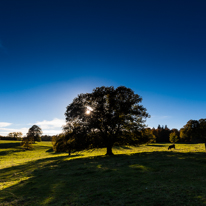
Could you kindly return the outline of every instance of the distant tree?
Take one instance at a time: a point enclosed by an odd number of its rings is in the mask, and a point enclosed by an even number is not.
[[[205,151],[206,149],[206,119],[199,119],[199,132],[201,140],[201,141],[205,143]]]
[[[76,97],[71,104],[67,106],[65,115],[67,124],[65,128],[65,132],[67,132],[68,124],[73,127],[72,131],[75,136],[75,142],[79,137],[82,141],[82,133],[84,137],[85,147],[94,147],[93,144],[99,145],[101,141],[107,149],[107,155],[113,155],[112,148],[115,143],[120,143],[123,137],[121,134],[124,132],[131,132],[134,130],[139,130],[143,128],[145,120],[149,116],[146,110],[143,106],[139,104],[142,100],[142,99],[138,94],[134,94],[132,90],[123,86],[117,87],[115,90],[114,87],[103,87],[105,86],[95,88],[92,93],[81,94]],[[125,141],[130,142],[129,135]],[[100,135],[91,135],[97,133]]]
[[[199,121],[195,120],[189,120],[186,125],[182,126],[184,127],[180,129],[180,140],[186,142],[199,142],[200,140],[200,126]]]
[[[147,129],[144,129],[141,131],[142,141],[144,141],[144,143],[152,143],[156,142],[156,138],[151,129],[149,128],[145,128]]]
[[[42,132],[41,128],[36,125],[34,125],[28,130],[27,137],[29,137],[33,138],[33,143],[35,143],[35,141],[41,141],[41,138]]]
[[[184,124],[184,127],[180,129],[180,139],[181,141],[190,142],[204,142],[205,144],[205,150],[206,148],[206,119],[201,119],[197,120],[189,120],[185,126]]]
[[[186,133],[184,128],[181,128],[180,131],[180,141],[183,142],[190,142],[190,138],[187,132]]]
[[[198,123],[199,121],[199,131],[200,137],[205,143],[206,139],[206,119],[199,119]]]
[[[12,132],[8,134],[8,137],[13,138],[14,138],[14,136],[13,132]]]
[[[23,132],[12,132],[8,134],[8,137],[19,139],[21,138],[23,134],[21,133]]]
[[[51,141],[52,140],[52,136],[46,135],[42,135],[41,138],[42,141]]]
[[[177,136],[176,132],[172,132],[172,134],[171,132],[169,138],[170,142],[174,143],[178,141],[179,139],[178,138],[178,134]]]
[[[17,138],[22,138],[23,135],[22,132],[17,132]]]
[[[153,134],[156,136],[156,142],[169,142],[169,138],[170,130],[167,126],[167,125],[160,127],[162,126],[158,125],[157,129],[152,129]]]
[[[162,129],[163,142],[169,142],[169,136],[171,131],[170,130],[166,125],[164,129]]]
[[[179,138],[180,133],[178,129],[173,128],[173,129],[170,130],[171,134],[173,131]]]

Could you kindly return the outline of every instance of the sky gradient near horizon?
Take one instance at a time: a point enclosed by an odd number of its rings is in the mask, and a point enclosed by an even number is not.
[[[25,134],[34,123],[42,128],[44,134],[52,135],[62,132],[61,126],[65,123],[65,114],[66,108],[78,94],[92,91],[95,87],[104,86],[112,86],[117,87],[122,85],[130,88],[143,98],[142,104],[151,116],[146,123],[149,127],[155,127],[159,125],[167,125],[170,129],[175,128],[180,129],[191,119],[206,118],[206,37],[206,1],[174,0],[146,0],[142,1],[136,0],[58,0],[1,0],[0,7],[0,135],[6,135],[10,132],[21,131]]]

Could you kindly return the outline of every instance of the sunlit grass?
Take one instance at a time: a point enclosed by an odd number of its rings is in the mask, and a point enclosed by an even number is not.
[[[51,142],[39,142],[33,145],[33,149],[29,150],[24,150],[20,145],[20,141],[6,141],[0,140],[0,169],[1,169],[13,166],[20,165],[23,163],[36,160],[41,159],[47,158],[55,156],[55,154],[52,150],[52,146]],[[58,156],[62,156],[69,155],[66,153],[60,153],[62,154],[58,154]],[[3,149],[1,146],[1,145],[6,145]],[[8,144],[8,149],[7,147]]]
[[[66,153],[55,154],[52,150],[52,146],[50,142],[42,142],[34,144],[33,150],[23,150],[20,146],[20,142],[12,141],[0,141],[0,205],[95,205],[149,205],[153,206],[158,205],[206,205],[206,158],[204,144],[176,144],[176,149],[168,150],[169,144],[156,144],[144,145],[137,147],[123,146],[125,147],[115,147],[113,151],[115,155],[111,157],[105,156],[106,148],[75,153],[70,156]]]

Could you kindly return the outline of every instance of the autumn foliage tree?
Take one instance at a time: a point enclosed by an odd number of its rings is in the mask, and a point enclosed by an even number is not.
[[[156,138],[151,129],[150,128],[146,128],[141,131],[141,135],[142,141],[140,142],[145,143],[152,143],[156,142]]]
[[[170,142],[174,143],[178,141],[179,140],[178,137],[177,133],[173,131],[173,132],[170,133],[169,138]]]

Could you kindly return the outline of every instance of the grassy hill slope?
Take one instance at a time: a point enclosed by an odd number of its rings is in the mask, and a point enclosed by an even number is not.
[[[206,205],[206,157],[203,144],[176,144],[176,149],[171,151],[167,150],[168,144],[154,144],[137,147],[118,147],[114,149],[115,156],[109,157],[104,155],[107,149],[101,149],[72,154],[70,157],[67,153],[56,154],[51,151],[51,142],[41,142],[34,145],[34,149],[30,151],[23,151],[17,141],[0,141],[0,205],[59,205],[71,205],[75,206],[86,205],[149,205],[153,206],[174,205]]]

